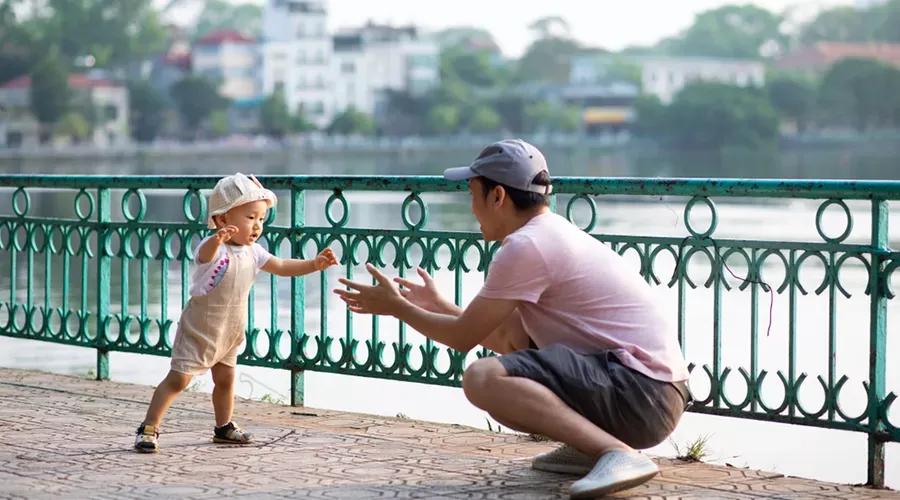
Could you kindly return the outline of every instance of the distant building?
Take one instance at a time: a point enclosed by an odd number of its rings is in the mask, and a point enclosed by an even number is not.
[[[634,103],[641,92],[637,84],[623,81],[606,84],[568,85],[562,88],[560,92],[560,96],[563,102],[580,110],[584,132],[591,135],[612,132],[619,132],[629,130],[635,121]]]
[[[193,46],[192,59],[193,73],[206,77],[219,84],[219,93],[230,99],[250,99],[258,96],[260,92],[258,73],[260,64],[257,44],[255,40],[232,30],[215,30],[201,37]]]
[[[848,58],[863,58],[876,60],[900,68],[900,44],[892,43],[860,43],[822,42],[799,48],[778,59],[774,64],[778,69],[803,73],[813,76],[821,74],[838,61]]]
[[[334,108],[337,113],[352,107],[367,114],[375,114],[380,100],[386,91],[407,92],[415,96],[424,94],[436,87],[440,82],[439,69],[439,49],[436,42],[430,38],[421,35],[415,26],[395,27],[370,23],[360,28],[341,31],[333,37]]]
[[[94,117],[84,117],[93,121],[93,132],[88,142],[101,147],[123,144],[130,141],[128,133],[128,91],[125,85],[108,79],[81,74],[70,74],[68,80],[68,86],[73,95],[72,102],[76,109],[94,109]],[[0,111],[4,124],[4,132],[0,138],[0,146],[11,147],[34,146],[39,143],[40,126],[31,111],[30,93],[31,77],[26,75],[10,81],[0,87]]]
[[[675,95],[690,82],[698,81],[719,82],[742,86],[762,86],[765,81],[765,67],[761,62],[750,60],[698,57],[672,57],[639,56],[626,59],[637,68],[642,92],[656,96],[664,103],[670,103]],[[621,62],[621,57],[602,54],[588,54],[573,58],[570,79],[573,84],[591,84],[610,80],[611,66]]]
[[[289,109],[293,114],[300,109],[310,121],[321,127],[327,126],[334,116],[333,101],[334,90],[332,64],[333,42],[327,30],[327,2],[323,0],[267,0],[263,12],[261,46],[261,93],[268,96],[280,88],[283,92]]]

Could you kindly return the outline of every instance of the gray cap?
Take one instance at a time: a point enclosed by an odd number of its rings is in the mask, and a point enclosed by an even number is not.
[[[446,169],[443,175],[447,180],[464,180],[478,176],[482,176],[515,189],[544,194],[552,193],[552,187],[535,184],[531,181],[542,171],[549,171],[543,154],[534,146],[520,139],[513,139],[496,142],[484,148],[471,165]]]

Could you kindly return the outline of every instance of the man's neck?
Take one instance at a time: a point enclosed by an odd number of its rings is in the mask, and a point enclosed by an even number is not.
[[[514,210],[510,218],[508,218],[509,224],[504,226],[503,236],[501,240],[524,226],[535,217],[548,213],[550,213],[550,208],[546,206],[542,206],[537,208],[522,211]]]

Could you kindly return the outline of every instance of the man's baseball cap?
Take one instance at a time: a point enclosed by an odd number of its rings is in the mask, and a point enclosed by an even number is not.
[[[496,142],[484,148],[474,161],[470,165],[446,169],[443,174],[447,180],[463,180],[475,177],[482,176],[515,189],[543,194],[550,194],[553,186],[545,186],[532,183],[533,179],[542,171],[549,173],[545,158],[541,152],[534,146],[520,139],[513,139]]]

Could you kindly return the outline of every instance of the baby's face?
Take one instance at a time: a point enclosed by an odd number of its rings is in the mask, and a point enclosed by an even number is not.
[[[263,229],[263,222],[266,216],[268,205],[265,200],[260,200],[232,208],[222,216],[221,221],[226,225],[232,225],[238,228],[238,232],[229,241],[234,244],[243,245],[249,245],[255,242],[261,237]]]

